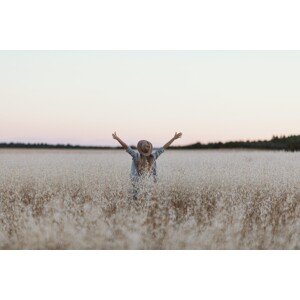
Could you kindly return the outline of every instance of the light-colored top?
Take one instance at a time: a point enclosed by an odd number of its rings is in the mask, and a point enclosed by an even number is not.
[[[137,180],[140,177],[138,173],[137,164],[138,161],[140,157],[140,153],[136,151],[134,151],[131,147],[127,147],[129,148],[125,151],[128,153],[132,156],[131,176],[132,181],[133,180]],[[152,153],[152,155],[154,158],[153,167],[152,165],[151,174],[156,180],[157,174],[157,168],[156,161],[158,158],[158,157],[166,150],[162,147]]]

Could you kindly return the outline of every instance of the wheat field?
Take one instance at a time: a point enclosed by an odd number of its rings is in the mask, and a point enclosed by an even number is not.
[[[154,188],[143,184],[138,200],[134,201],[131,196],[131,183],[129,178],[131,158],[125,151],[114,150],[87,151],[81,150],[12,150],[0,150],[0,249],[7,249],[300,249],[300,153],[257,151],[211,151],[182,151],[168,150],[158,160],[159,181]]]

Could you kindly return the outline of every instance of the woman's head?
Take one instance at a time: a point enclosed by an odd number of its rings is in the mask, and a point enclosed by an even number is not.
[[[145,156],[150,156],[152,153],[153,148],[152,143],[149,143],[151,142],[144,140],[142,140],[138,142],[137,148],[140,154],[144,155]]]

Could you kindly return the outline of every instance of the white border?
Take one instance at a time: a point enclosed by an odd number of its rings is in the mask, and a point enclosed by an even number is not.
[[[249,1],[233,0],[212,0],[208,1],[198,0],[154,0],[150,1],[136,0],[79,0],[54,0],[50,1],[30,0],[16,0],[4,1],[0,0],[0,49],[42,49],[51,50],[55,49],[124,50],[180,50],[184,49],[195,50],[258,50],[293,50],[300,49],[300,42],[299,35],[300,21],[299,14],[300,2],[295,0],[253,0]]]
[[[1,254],[1,270],[0,274],[1,292],[2,299],[128,299],[152,299],[250,299],[289,299],[298,294],[298,271],[300,266],[299,255],[297,251],[101,251],[8,251]]]

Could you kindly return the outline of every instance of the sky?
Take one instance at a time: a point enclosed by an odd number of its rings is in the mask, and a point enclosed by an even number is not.
[[[183,138],[177,141],[176,145],[184,145],[196,142],[207,142],[237,140],[269,139],[274,135],[300,134],[300,51],[0,51],[0,142],[30,142],[67,143],[85,145],[116,145],[116,141],[112,140],[111,135],[115,131],[127,143],[133,145],[140,139],[150,140],[156,147],[168,141],[177,130],[183,132]]]

